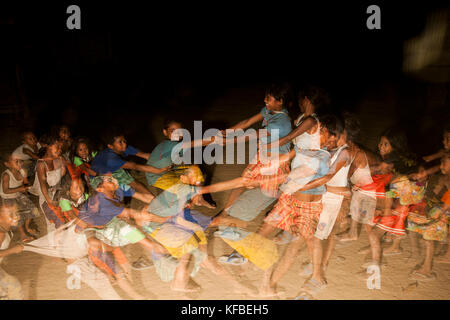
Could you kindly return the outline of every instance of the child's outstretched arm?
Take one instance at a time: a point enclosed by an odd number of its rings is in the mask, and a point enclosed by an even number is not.
[[[37,160],[39,159],[38,155],[31,150],[27,148],[24,148],[23,151],[23,153],[31,157],[32,159]]]
[[[148,165],[143,165],[128,161],[120,168],[129,169],[140,171],[151,173],[160,174],[165,172],[171,169],[171,166],[163,168],[158,168]]]
[[[23,246],[22,244],[18,244],[10,248],[2,250],[0,250],[0,258],[2,258],[12,254],[19,253],[23,250]],[[1,232],[0,233],[0,245],[2,244],[5,238],[5,233]]]
[[[268,150],[269,149],[273,148],[274,144],[278,143],[279,147],[289,142],[298,136],[311,129],[316,123],[317,122],[313,117],[309,116],[303,121],[301,125],[297,127],[293,130],[287,135],[283,137],[278,140],[267,145]]]
[[[427,162],[431,162],[432,161],[440,158],[444,155],[445,151],[446,150],[441,150],[436,153],[426,156],[423,157],[423,160]]]
[[[341,168],[345,166],[346,162],[345,160],[341,160],[343,161],[339,161],[336,165],[332,167],[328,173],[324,176],[316,179],[309,182],[297,191],[304,191],[316,188],[330,181]]]
[[[228,128],[234,130],[241,129],[245,129],[258,122],[263,120],[263,117],[261,113],[259,113],[255,115],[238,123],[230,128]]]
[[[139,152],[135,155],[137,156],[144,159],[148,160],[151,154],[152,153],[146,153],[141,151],[137,151]]]

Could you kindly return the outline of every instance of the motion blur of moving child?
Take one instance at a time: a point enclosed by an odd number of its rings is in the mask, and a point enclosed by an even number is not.
[[[175,120],[168,120],[165,124],[163,132],[167,139],[156,146],[148,158],[147,165],[160,169],[170,167],[174,165],[171,154],[172,155],[173,148],[178,145],[181,137],[179,131],[182,127],[181,123]],[[179,182],[189,184],[200,185],[204,180],[200,171],[198,179],[191,180],[190,176],[195,175],[199,169],[196,165],[191,170],[183,171],[183,174],[176,174],[177,167],[172,171],[164,173],[153,173],[147,172],[145,173],[148,184],[155,187],[166,191]],[[216,206],[207,202],[200,194],[196,199],[196,204],[204,206],[212,209]],[[182,170],[191,166],[182,166]]]
[[[30,187],[25,172],[21,167],[22,161],[13,153],[8,152],[4,158],[4,165],[8,168],[2,173],[0,193],[1,198],[6,199],[15,199],[18,207],[19,221],[18,229],[20,234],[20,241],[29,241],[38,236],[37,231],[31,228],[30,224],[33,218],[39,217],[39,211],[33,203],[27,196],[26,193]]]
[[[16,148],[13,153],[16,157],[23,161],[22,166],[26,173],[27,178],[32,177],[35,173],[35,168],[36,162],[39,158],[38,154],[41,146],[33,132],[27,131],[22,134],[22,140],[23,144]]]
[[[160,174],[169,170],[170,166],[162,168],[156,168],[152,166],[139,164],[134,162],[125,160],[124,157],[132,155],[148,160],[151,154],[142,152],[132,146],[128,145],[123,134],[118,128],[113,128],[104,134],[104,141],[107,145],[107,148],[101,151],[96,155],[91,164],[91,169],[98,175],[112,174],[113,177],[116,178],[120,186],[124,187],[125,186],[130,187],[141,193],[143,193],[153,197],[147,188],[142,184],[134,179],[125,169],[135,170],[144,172]]]
[[[435,280],[437,275],[431,272],[434,253],[435,242],[441,242],[447,239],[447,244],[450,243],[448,220],[448,216],[450,212],[450,153],[444,153],[441,157],[441,164],[440,166],[441,174],[436,176],[427,186],[425,197],[427,201],[423,209],[419,207],[417,212],[411,212],[408,217],[407,229],[411,232],[421,234],[426,245],[425,259],[421,267],[412,271],[409,277],[414,280],[423,281]],[[446,254],[439,259],[435,259],[436,262],[445,263],[450,263],[450,249],[448,249]],[[414,237],[410,234],[413,248],[417,246],[414,242]]]
[[[8,274],[2,269],[1,264],[3,258],[12,254],[19,253],[23,250],[23,244],[17,244],[9,248],[10,243],[13,236],[11,230],[11,228],[18,225],[19,219],[17,212],[18,208],[14,199],[0,199],[0,300],[23,300],[24,297],[22,287],[18,279]]]
[[[52,129],[52,135],[58,137],[62,144],[62,156],[69,162],[70,152],[73,140],[71,137],[71,132],[68,126],[64,125],[60,125],[58,126],[54,126]]]

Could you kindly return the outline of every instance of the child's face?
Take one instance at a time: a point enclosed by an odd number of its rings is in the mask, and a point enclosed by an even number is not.
[[[116,137],[113,144],[108,144],[108,147],[112,149],[113,151],[117,153],[124,153],[127,147],[127,143],[123,135],[118,137]]]
[[[114,181],[104,180],[102,183],[97,189],[98,191],[103,193],[108,192],[115,192],[118,188],[119,187],[117,183]]]
[[[446,131],[445,133],[444,131],[443,140],[443,145],[445,150],[450,150],[450,131]]]
[[[447,157],[443,157],[441,161],[440,168],[441,172],[445,175],[450,174],[450,158]]]
[[[333,147],[332,148],[333,144],[335,147],[336,143],[336,138],[335,136],[330,134],[328,130],[324,127],[321,127],[320,130],[320,147],[323,148],[332,149]]]
[[[82,183],[78,180],[74,180],[71,185],[69,190],[70,196],[72,199],[76,201],[81,198],[84,192],[84,187]]]
[[[81,158],[84,159],[88,158],[89,155],[89,151],[88,146],[84,143],[79,143],[76,150],[76,154]]]
[[[8,162],[5,162],[5,166],[11,169],[19,171],[22,167],[22,160],[14,155],[11,155],[9,158]]]
[[[303,97],[305,98],[299,98],[298,101],[299,106],[302,113],[312,114],[314,111],[314,107],[313,105],[307,97]]]
[[[37,144],[37,140],[36,136],[32,133],[25,133],[23,142],[30,146],[35,146]]]
[[[62,142],[57,142],[53,144],[49,146],[48,145],[47,151],[47,155],[54,159],[59,157],[61,155],[62,151]]]
[[[378,145],[379,152],[382,157],[391,153],[393,149],[389,141],[386,137],[382,136]]]
[[[272,95],[266,95],[264,101],[266,104],[266,108],[271,111],[278,111],[282,110],[283,104],[283,102],[275,99]]]
[[[70,136],[70,129],[69,131],[68,127],[64,126],[62,128],[61,126],[59,133],[59,137],[63,140],[69,140]]]
[[[15,205],[11,206],[4,206],[0,208],[0,221],[3,225],[10,226],[17,226],[19,221],[19,217],[17,213],[17,207],[18,206]]]
[[[179,141],[181,137],[180,130],[177,130],[182,128],[180,123],[174,122],[172,122],[168,127],[168,128],[163,130],[163,134],[170,140],[175,141]]]

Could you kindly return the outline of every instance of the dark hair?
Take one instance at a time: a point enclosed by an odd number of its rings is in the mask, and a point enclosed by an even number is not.
[[[70,131],[69,132],[71,131],[68,125],[60,124],[56,125],[53,125],[51,128],[51,135],[53,135],[57,137],[59,137],[59,132],[60,134],[61,129],[65,127],[66,128]]]
[[[273,96],[277,101],[282,101],[283,105],[283,106],[287,106],[288,98],[289,100],[290,90],[290,85],[286,83],[282,83],[284,84],[273,84],[266,90],[265,94]]]
[[[42,136],[40,140],[41,142],[42,143],[48,146],[50,146],[59,142],[60,142],[60,140],[59,136],[58,136],[46,134]],[[44,157],[47,151],[47,147],[41,147],[43,148],[39,149],[38,156],[40,158]]]
[[[298,99],[302,98],[303,99],[306,97],[313,104],[315,108],[315,113],[318,113],[318,110],[330,104],[330,99],[328,93],[322,88],[316,86],[310,85],[308,85],[299,90],[298,95]]]
[[[89,150],[89,156],[92,151],[93,151],[92,146],[89,139],[86,137],[77,137],[72,144],[70,153],[70,157],[69,157],[72,162],[74,162],[74,157],[77,156],[76,152],[79,145],[83,143],[84,145],[85,143]]]
[[[181,125],[182,125],[182,121],[179,119],[178,118],[170,117],[171,118],[167,118],[164,120],[163,129],[166,130],[167,130],[171,124],[176,123],[177,123]]]
[[[352,113],[345,111],[344,113],[343,111],[344,123],[344,128],[346,132],[347,140],[348,140],[354,143],[357,139],[359,136],[361,127],[360,122],[356,115]]]
[[[327,115],[320,116],[319,119],[320,126],[325,127],[331,135],[333,135],[337,137],[341,134],[343,133],[344,129],[342,122],[337,116],[330,114],[325,114]]]
[[[10,149],[6,151],[1,154],[1,158],[2,164],[9,161],[12,154],[14,150],[10,150]]]
[[[443,133],[446,134],[444,133],[450,132],[450,123],[446,123],[444,127]]]
[[[109,144],[113,144],[117,138],[121,136],[125,136],[121,128],[113,126],[112,126],[102,134],[102,140],[106,147]]]
[[[408,146],[406,134],[401,130],[397,128],[389,128],[382,133],[380,137],[386,137],[389,142],[394,150],[401,154],[405,154],[406,155],[410,154],[409,148]]]

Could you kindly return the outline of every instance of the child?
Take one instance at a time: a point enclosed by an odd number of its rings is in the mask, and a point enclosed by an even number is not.
[[[11,228],[18,225],[19,218],[17,214],[18,209],[14,199],[0,199],[0,273],[0,300],[6,299],[9,300],[23,300],[23,291],[20,282],[14,277],[5,272],[1,267],[1,263],[4,257],[12,254],[19,253],[23,250],[23,244],[17,244],[9,249],[9,247],[12,237]]]
[[[11,155],[9,152],[5,158],[4,164],[7,168],[2,175],[0,193],[1,198],[6,199],[15,199],[18,205],[18,211],[20,219],[19,223],[20,241],[28,241],[33,239],[33,237],[37,237],[37,232],[30,227],[31,220],[39,216],[39,211],[30,199],[25,194],[30,187],[28,184],[28,180],[24,171],[21,167],[21,160],[13,152]],[[27,236],[27,233],[32,236]]]
[[[22,140],[23,144],[14,150],[14,155],[18,158],[23,161],[22,165],[25,170],[27,178],[34,175],[35,166],[36,162],[39,158],[38,155],[39,151],[42,146],[37,140],[36,136],[31,132],[27,131],[22,134]]]
[[[73,141],[71,137],[71,133],[69,127],[65,125],[62,125],[54,127],[52,134],[53,135],[59,138],[59,139],[62,143],[62,156],[67,160],[69,160],[71,147]]]
[[[45,214],[48,232],[54,230],[55,226],[58,227],[62,224],[55,213],[57,210],[58,202],[54,200],[55,191],[59,188],[62,177],[66,174],[65,161],[61,156],[61,152],[62,144],[58,137],[50,136],[47,140],[47,147],[40,152],[44,155],[37,161],[36,170],[36,174],[33,186],[28,190],[39,197],[39,204],[41,209]]]
[[[150,154],[142,152],[131,146],[128,146],[123,134],[114,129],[105,134],[105,141],[107,144],[107,148],[99,152],[93,160],[90,168],[98,175],[112,174],[117,180],[120,185],[130,187],[141,193],[150,194],[146,187],[134,179],[125,169],[128,169],[159,174],[168,171],[170,167],[161,168],[156,168],[152,166],[139,164],[129,161],[127,161],[123,158],[130,155],[134,155],[149,160]]]
[[[91,162],[98,152],[92,150],[91,144],[88,139],[83,137],[80,137],[75,139],[72,145],[72,149],[70,154],[70,158],[71,162],[68,166],[69,173],[73,179],[82,175],[87,182],[89,176],[94,176],[97,174],[91,168]]]
[[[318,240],[314,236],[322,209],[321,199],[326,190],[325,186],[322,185],[311,189],[303,191],[296,191],[292,193],[282,193],[278,201],[273,209],[265,219],[262,228],[257,232],[261,235],[267,237],[277,229],[281,229],[301,237],[290,242],[284,256],[280,260],[275,271],[272,266],[264,274],[260,291],[262,296],[272,296],[277,294],[275,288],[277,283],[293,263],[293,260],[305,239],[313,262],[313,273],[310,279],[305,282],[302,289],[312,294],[318,290],[326,287],[326,282],[322,273],[321,263],[322,255],[320,248],[317,244]],[[336,117],[327,115],[319,118],[320,128],[320,147],[324,148],[331,144],[335,143],[336,139],[343,130],[342,125]],[[330,154],[326,151],[322,149],[316,151],[329,155],[320,158],[320,165],[318,171],[313,175],[313,180],[323,177],[328,173]]]
[[[171,155],[174,148],[179,143],[178,138],[179,136],[177,130],[181,129],[181,124],[174,120],[167,120],[162,133],[169,139],[162,142],[156,146],[148,158],[147,165],[157,168],[173,167],[173,163]],[[190,166],[181,166],[181,171],[177,172],[159,173],[160,174],[147,172],[145,173],[148,184],[162,190],[167,190],[173,186],[178,184],[181,180],[186,179],[183,174],[177,174],[185,171],[182,170]],[[204,182],[203,176],[200,170],[197,166],[193,166],[191,170],[185,172],[189,174],[199,174],[198,178],[195,182],[195,185],[199,185]],[[214,210],[215,206],[204,200],[202,195],[197,197],[200,204]]]
[[[442,175],[435,179],[433,184],[428,184],[426,196],[427,202],[424,214],[420,212],[420,208],[415,212],[411,212],[408,216],[407,230],[421,234],[426,244],[426,251],[425,260],[422,266],[418,269],[413,271],[410,275],[410,279],[422,281],[434,280],[437,276],[431,272],[434,250],[434,241],[442,242],[447,238],[448,232],[448,217],[450,206],[450,199],[449,195],[450,185],[450,154],[446,153],[441,158],[441,163],[440,167]]]

